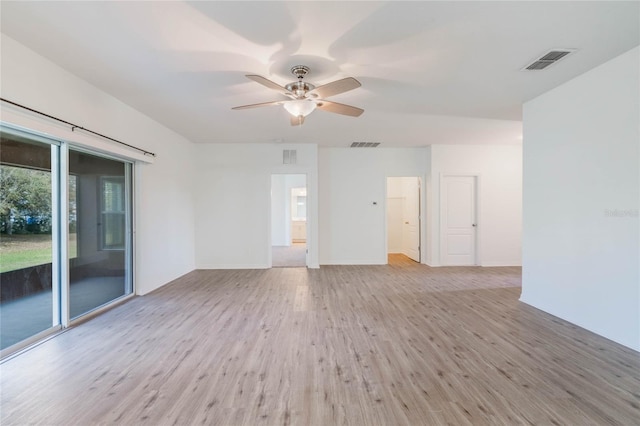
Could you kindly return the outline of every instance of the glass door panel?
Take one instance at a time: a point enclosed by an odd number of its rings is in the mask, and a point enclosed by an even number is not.
[[[57,309],[58,283],[55,272],[58,267],[54,249],[57,245],[55,209],[57,173],[52,173],[52,164],[57,169],[58,146],[34,140],[2,129],[0,137],[0,350],[24,341],[40,333],[60,324],[59,310]]]
[[[125,162],[106,158],[74,150],[69,150],[69,179],[68,184],[69,206],[69,229],[70,241],[74,241],[75,245],[69,247],[69,303],[70,319],[76,318],[112,301],[132,292],[130,277],[130,205],[131,188],[130,175],[131,165]]]

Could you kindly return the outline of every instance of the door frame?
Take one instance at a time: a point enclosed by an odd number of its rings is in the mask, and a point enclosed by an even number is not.
[[[268,218],[268,264],[267,268],[269,269],[273,268],[273,254],[272,250],[273,245],[272,224],[273,219],[272,214],[272,199],[271,195],[273,190],[272,177],[275,175],[305,175],[305,186],[307,193],[307,197],[306,240],[305,244],[306,248],[305,257],[305,268],[309,269],[315,267],[310,265],[310,249],[312,238],[311,240],[310,222],[314,222],[315,218],[310,208],[309,197],[310,199],[310,173],[306,171],[299,171],[281,172],[273,171],[268,174],[269,201]],[[291,192],[288,192],[285,196],[291,199]]]
[[[438,222],[439,220],[438,230],[439,234],[438,239],[439,263],[443,266],[451,266],[445,265],[444,261],[445,257],[444,252],[444,234],[445,234],[443,217],[445,208],[444,203],[444,179],[450,177],[471,177],[475,178],[475,192],[474,196],[475,206],[475,224],[474,257],[473,264],[468,266],[477,266],[481,265],[481,251],[480,247],[481,233],[481,201],[480,197],[481,179],[481,174],[476,172],[471,172],[467,173],[439,173],[439,203]]]
[[[426,257],[424,247],[426,240],[424,233],[426,229],[426,212],[425,179],[423,175],[399,175],[385,176],[384,181],[384,201],[383,205],[384,209],[384,255],[384,262],[381,264],[388,264],[388,216],[387,212],[388,206],[388,189],[387,187],[389,178],[401,178],[406,177],[413,178],[417,178],[419,187],[418,191],[419,219],[419,249],[418,249],[420,261],[417,263],[424,264]]]

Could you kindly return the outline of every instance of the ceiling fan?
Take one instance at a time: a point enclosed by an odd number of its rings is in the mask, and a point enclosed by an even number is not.
[[[282,105],[291,115],[291,126],[303,125],[306,116],[313,112],[316,108],[325,111],[355,117],[360,116],[365,110],[352,106],[325,100],[325,98],[352,90],[362,86],[355,78],[349,77],[334,81],[318,87],[302,80],[309,72],[309,67],[302,65],[297,65],[291,68],[291,72],[298,80],[288,84],[284,87],[259,75],[245,75],[249,79],[276,91],[291,99],[239,106],[231,108],[237,110],[267,106]]]

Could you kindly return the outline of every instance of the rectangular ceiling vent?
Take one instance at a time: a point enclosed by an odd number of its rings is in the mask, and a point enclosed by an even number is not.
[[[353,142],[350,147],[353,148],[374,148],[380,145],[380,143],[378,142]]]
[[[549,51],[528,65],[521,69],[524,70],[542,70],[546,68],[564,58],[570,54],[575,52],[577,49],[554,49]]]
[[[296,164],[297,162],[297,154],[296,150],[283,150],[283,164]]]

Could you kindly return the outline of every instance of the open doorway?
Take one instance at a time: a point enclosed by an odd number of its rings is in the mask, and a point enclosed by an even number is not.
[[[272,267],[307,267],[307,178],[305,174],[273,174],[271,178],[271,233],[272,255]]]
[[[400,257],[421,263],[421,241],[420,194],[421,181],[419,177],[388,177],[387,183],[387,255],[395,260]]]

